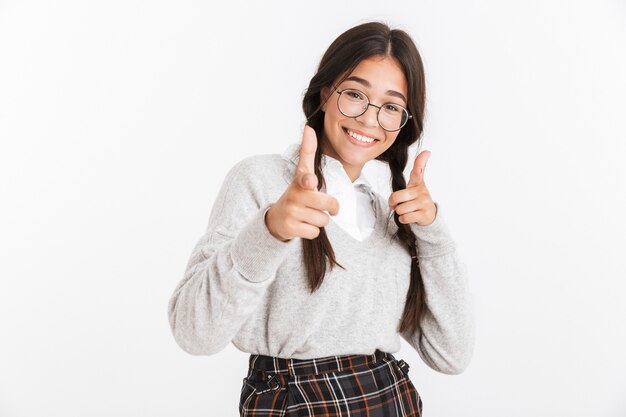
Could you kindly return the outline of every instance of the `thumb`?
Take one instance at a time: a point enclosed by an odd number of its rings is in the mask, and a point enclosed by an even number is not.
[[[424,173],[426,166],[426,164],[430,156],[430,151],[426,150],[419,153],[415,159],[414,163],[407,186],[413,186],[421,184],[424,182]]]
[[[317,176],[315,174],[311,173],[306,173],[297,177],[297,185],[298,185],[302,188],[308,190],[317,190],[318,182]]]
[[[315,130],[308,125],[305,125],[303,132],[298,163],[296,168],[301,174],[306,173],[314,173],[314,159],[317,147],[317,139]]]

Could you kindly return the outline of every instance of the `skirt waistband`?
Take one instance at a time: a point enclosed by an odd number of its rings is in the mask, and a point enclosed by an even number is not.
[[[251,354],[249,358],[249,368],[264,374],[284,374],[290,377],[295,375],[302,376],[327,372],[339,372],[348,370],[381,362],[397,361],[393,354],[376,349],[374,353],[369,355],[365,354],[338,355],[309,359],[282,358],[256,354]]]

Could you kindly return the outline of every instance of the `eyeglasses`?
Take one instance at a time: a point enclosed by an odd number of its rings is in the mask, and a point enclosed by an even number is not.
[[[351,88],[341,90],[337,89],[335,91],[339,96],[337,103],[339,109],[342,114],[348,117],[355,118],[365,113],[369,106],[377,107],[377,118],[378,122],[383,129],[387,131],[396,131],[402,128],[412,116],[408,113],[407,109],[400,105],[393,103],[386,103],[381,106],[377,106],[370,103],[368,96],[359,90]]]

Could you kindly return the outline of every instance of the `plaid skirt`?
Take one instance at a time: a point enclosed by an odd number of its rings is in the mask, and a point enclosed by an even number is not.
[[[373,355],[351,355],[333,356],[311,359],[288,359],[255,354],[250,354],[248,374],[243,380],[240,397],[239,412],[241,417],[297,417],[301,416],[314,417],[401,417],[422,417],[422,399],[408,375],[409,365],[403,360],[398,361],[392,354],[377,349]]]

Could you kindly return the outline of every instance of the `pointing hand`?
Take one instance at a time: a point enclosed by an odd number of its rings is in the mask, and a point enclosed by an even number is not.
[[[399,214],[399,221],[404,224],[413,223],[420,225],[428,225],[432,223],[436,216],[436,206],[432,199],[424,181],[424,174],[426,163],[430,156],[430,151],[424,150],[415,159],[413,168],[410,174],[410,178],[406,188],[392,193],[389,198],[389,206]]]
[[[339,206],[337,199],[317,190],[318,180],[314,168],[314,159],[317,147],[317,138],[314,129],[305,124],[300,151],[299,160],[292,181],[279,200],[270,207],[266,214],[265,222],[271,234],[281,240],[286,241],[296,237],[315,239],[320,234],[320,228],[325,226],[331,219],[325,211],[334,216],[338,214]]]

